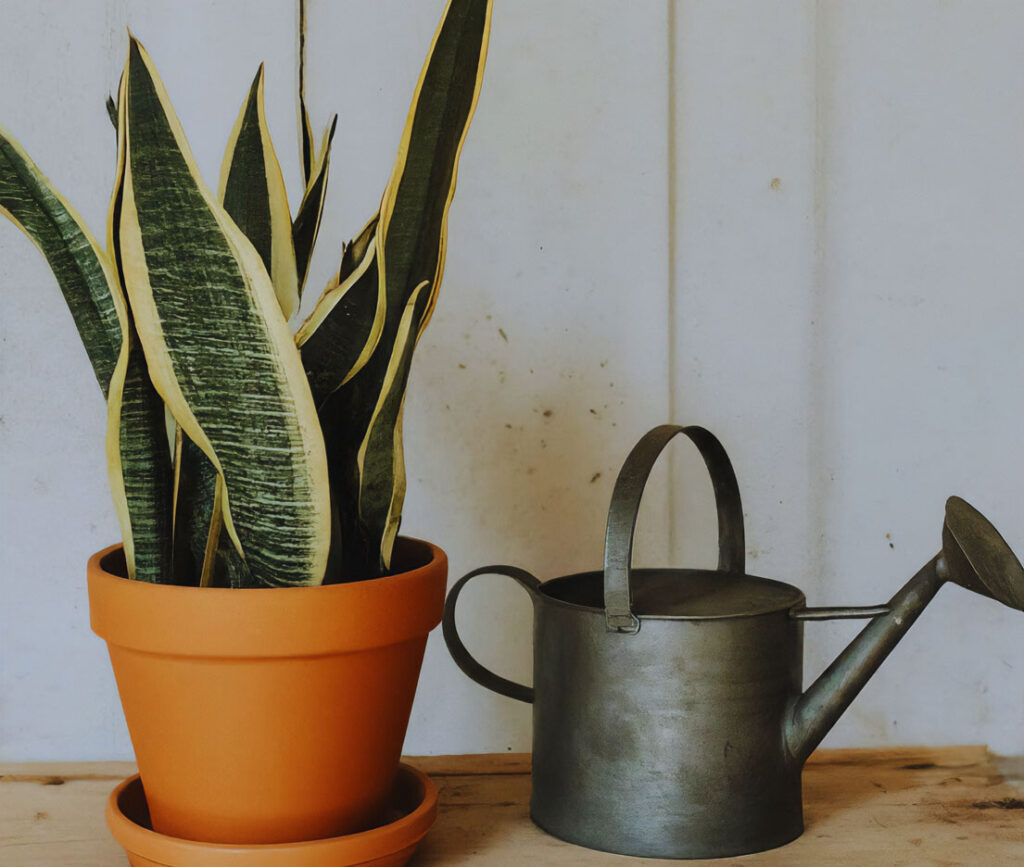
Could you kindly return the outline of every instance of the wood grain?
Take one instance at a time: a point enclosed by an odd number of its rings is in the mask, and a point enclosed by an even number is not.
[[[804,773],[805,834],[787,847],[743,858],[689,863],[710,865],[737,864],[776,867],[808,867],[829,864],[906,867],[925,864],[999,867],[1024,864],[1024,759],[1002,759],[979,747],[820,751],[811,758]],[[528,820],[529,755],[420,756],[406,759],[431,774],[440,789],[440,818],[411,863],[412,867],[475,865],[486,867],[520,867],[525,863],[557,867],[561,865],[670,865],[678,862],[626,858],[572,846],[543,833]],[[110,867],[127,863],[123,855],[106,831],[102,806],[115,781],[135,770],[131,763],[0,764],[0,863],[7,867]]]

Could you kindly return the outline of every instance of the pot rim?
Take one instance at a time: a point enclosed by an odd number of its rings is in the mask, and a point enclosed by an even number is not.
[[[138,824],[124,813],[119,804],[122,793],[139,779],[138,773],[126,778],[111,792],[106,805],[106,822],[114,837],[129,853],[171,864],[193,867],[224,867],[239,863],[238,859],[244,857],[247,867],[279,867],[284,864],[308,867],[324,863],[326,858],[339,867],[354,865],[395,854],[418,844],[436,819],[438,794],[437,786],[425,773],[407,763],[400,763],[398,774],[414,781],[422,793],[416,808],[400,818],[383,826],[351,834],[292,843],[246,845],[202,842],[164,835]]]
[[[422,639],[441,621],[447,577],[447,558],[443,550],[430,542],[399,536],[399,551],[423,563],[407,571],[372,579],[339,584],[272,588],[200,588],[132,581],[105,568],[107,558],[123,546],[114,544],[90,556],[87,566],[91,629],[112,645],[136,651],[172,656],[225,658],[310,657],[359,651]]]

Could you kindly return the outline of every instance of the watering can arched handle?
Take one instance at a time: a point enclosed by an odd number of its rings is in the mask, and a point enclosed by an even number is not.
[[[704,460],[710,475],[716,499],[719,541],[718,571],[741,574],[745,572],[745,549],[743,515],[738,483],[727,453],[717,438],[706,429],[698,426],[661,425],[650,430],[636,445],[627,458],[617,478],[610,505],[606,533],[604,569],[604,591],[606,620],[609,631],[634,634],[639,630],[639,620],[632,611],[631,592],[631,567],[634,532],[640,504],[649,475],[658,457],[671,440],[679,434],[685,434],[696,446]]]
[[[455,613],[458,598],[465,586],[472,578],[486,574],[504,575],[512,578],[525,588],[534,602],[541,581],[528,572],[517,567],[494,565],[473,570],[461,578],[453,587],[447,597],[442,622],[443,636],[451,656],[462,671],[473,680],[486,688],[505,696],[531,704],[534,699],[534,689],[502,677],[492,672],[475,659],[465,646],[457,632]]]

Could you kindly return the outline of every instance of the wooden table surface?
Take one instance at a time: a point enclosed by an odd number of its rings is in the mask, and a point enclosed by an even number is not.
[[[805,834],[783,848],[742,858],[688,862],[693,864],[792,867],[830,865],[885,867],[900,865],[959,865],[992,867],[1024,865],[1024,758],[1002,759],[981,747],[818,751],[804,771]],[[411,863],[415,867],[439,865],[479,865],[487,867],[622,865],[666,865],[678,862],[626,858],[569,845],[543,833],[528,820],[529,757],[523,755],[416,757],[406,760],[428,772],[439,786],[441,809],[438,820]],[[129,763],[0,764],[0,864],[4,867],[123,867],[128,861],[107,833],[103,817],[104,801],[116,782],[135,770]]]

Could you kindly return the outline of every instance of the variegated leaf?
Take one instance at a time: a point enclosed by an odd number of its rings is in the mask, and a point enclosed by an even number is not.
[[[400,321],[393,352],[386,371],[384,382],[368,431],[362,442],[357,460],[361,482],[358,501],[359,516],[365,535],[379,542],[380,569],[387,569],[390,565],[394,542],[398,532],[406,487],[402,423],[405,394],[414,350],[419,330],[430,296],[429,284],[424,282],[412,293]]]
[[[181,427],[176,425],[175,431],[173,469],[171,583],[182,586],[197,586],[199,581],[205,544],[198,541],[204,538],[204,528],[208,532],[212,518],[214,496],[218,475],[216,470],[198,447],[184,433]],[[191,455],[201,456],[202,460],[197,462]]]
[[[335,494],[338,529],[331,556],[340,564],[332,579],[348,580],[382,574],[389,568],[394,541],[398,531],[405,488],[405,478],[402,430],[402,407],[418,331],[430,295],[428,283],[424,282],[413,293],[402,313],[391,353],[385,360],[385,373],[380,390],[366,391],[375,386],[371,380],[358,377],[332,395],[321,408],[321,423],[333,450],[330,456],[332,490]],[[382,353],[386,347],[379,346],[377,353]]]
[[[302,87],[300,83],[299,111],[300,115],[300,151],[303,176],[303,183],[305,187],[309,186],[312,175],[313,164],[315,160],[312,127],[304,96],[301,94]],[[299,62],[304,65],[304,57]]]
[[[51,267],[68,304],[102,390],[115,411],[111,469],[112,490],[120,520],[129,576],[151,582],[166,580],[169,533],[167,518],[170,471],[167,444],[163,429],[163,405],[149,381],[140,353],[135,352],[130,320],[123,302],[113,265],[76,212],[42,174],[14,139],[0,130],[0,209],[28,234],[43,253]],[[122,469],[130,475],[124,479]]]
[[[343,245],[342,257],[338,273],[335,279],[335,284],[342,284],[357,269],[369,250],[371,241],[375,241],[377,228],[379,221],[379,210],[351,242]]]
[[[152,583],[164,583],[171,580],[171,468],[165,422],[165,408],[151,381],[130,311],[125,300],[119,240],[114,228],[119,222],[122,209],[125,159],[125,133],[123,124],[119,124],[117,170],[107,223],[107,244],[118,278],[111,289],[123,337],[119,359],[110,385],[106,444],[110,487],[120,525],[129,577]],[[119,101],[123,109],[123,86],[119,91]]]
[[[256,580],[246,564],[234,547],[226,530],[221,522],[219,529],[215,548],[208,548],[208,552],[213,554],[213,562],[209,565],[204,561],[202,580],[207,580],[206,586],[241,588],[249,588],[261,586]],[[208,535],[208,546],[211,539]],[[223,517],[223,509],[219,512]]]
[[[73,207],[61,196],[12,136],[0,128],[0,210],[28,235],[45,257],[55,276],[73,317],[104,395],[106,395],[122,346],[122,331],[111,288],[116,283],[110,261]]]
[[[271,140],[264,110],[264,68],[262,63],[251,86],[230,137],[221,169],[219,195],[225,209],[256,249],[271,277],[280,306],[287,320],[299,304],[299,284],[291,218],[283,176]]]
[[[174,526],[173,531],[174,546],[172,555],[174,583],[191,586],[250,586],[254,583],[245,563],[231,544],[220,513],[223,503],[217,501],[218,472],[214,466],[198,446],[189,439],[179,427],[177,432],[174,471],[175,487],[173,501]]]
[[[152,583],[169,583],[170,576],[172,476],[163,405],[152,384],[134,326],[129,318],[126,322],[123,356],[112,378],[108,402],[107,448],[108,476],[116,513],[120,524],[129,578]]]
[[[143,46],[132,39],[125,77],[125,119],[127,150],[120,242],[125,282],[152,379],[184,433],[202,449],[224,479],[224,525],[257,582],[268,585],[314,584],[322,581],[330,532],[330,511],[326,459],[313,403],[300,359],[261,258],[203,182],[165,90]]]
[[[455,192],[458,161],[482,85],[490,29],[492,0],[450,0],[419,80],[400,145],[399,151],[381,208],[378,236],[388,305],[398,316],[413,289],[425,280],[431,284],[431,297],[420,330],[426,325],[435,306],[443,272],[446,247],[448,211]]]
[[[430,318],[439,290],[444,263],[448,212],[454,193],[459,156],[481,88],[491,21],[492,0],[450,0],[421,73],[376,228],[376,256],[385,295],[385,321],[377,349],[363,368],[319,407],[332,467],[332,488],[336,502],[340,504],[346,571],[352,577],[361,568],[389,569],[391,548],[400,517],[405,472],[394,465],[402,462],[400,420],[404,389],[415,341]],[[411,336],[400,348],[401,334],[414,293],[425,283],[430,287],[421,298]],[[346,513],[344,504],[352,500],[359,503],[358,515]],[[364,551],[353,553],[352,536]]]
[[[220,196],[225,208],[257,249],[275,284],[275,290],[286,316],[297,301],[297,278],[294,268],[294,249],[289,249],[290,219],[285,188],[266,122],[264,104],[264,68],[261,64],[243,105],[229,141],[222,166]],[[230,544],[215,500],[218,476],[216,469],[202,451],[178,428],[178,437],[182,444],[175,465],[174,532],[173,567],[176,583],[222,586],[240,586],[250,579],[245,563]]]
[[[116,131],[118,128],[118,122],[117,105],[112,96],[108,95],[106,106],[107,113],[112,125]]]
[[[333,392],[347,382],[363,368],[376,348],[384,325],[385,313],[383,286],[377,265],[376,242],[372,238],[360,263],[342,284],[325,290],[312,313],[296,336],[314,400],[318,406]]]
[[[305,193],[297,213],[292,229],[298,279],[298,292],[300,297],[304,286],[312,253],[320,227],[327,186],[330,160],[330,151],[337,122],[336,114],[324,134],[320,153],[310,173]]]

